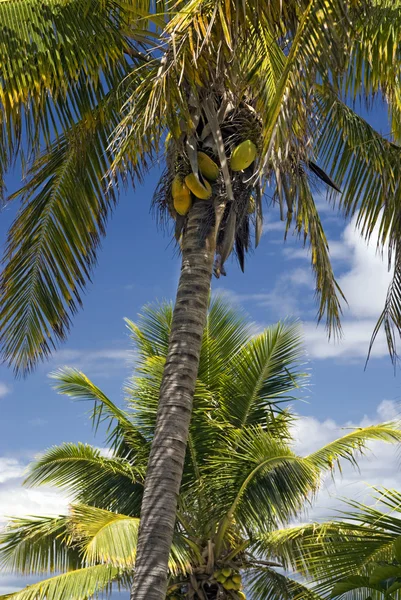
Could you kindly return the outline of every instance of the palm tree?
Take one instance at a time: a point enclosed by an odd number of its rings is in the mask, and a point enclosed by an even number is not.
[[[194,416],[191,425],[173,544],[169,559],[168,598],[219,599],[242,600],[247,593],[255,600],[281,597],[289,600],[300,596],[309,600],[318,600],[319,596],[280,570],[287,553],[263,546],[267,535],[285,533],[288,520],[299,514],[318,490],[323,474],[334,471],[334,464],[341,459],[355,461],[358,454],[365,451],[370,440],[401,441],[401,431],[391,423],[348,431],[346,435],[304,458],[293,453],[291,431],[296,417],[280,406],[294,397],[307,381],[302,369],[303,353],[298,324],[279,323],[254,336],[251,325],[243,315],[219,299],[211,305],[203,338],[199,369],[194,398]],[[54,485],[70,493],[72,501],[68,516],[13,519],[0,539],[0,557],[3,567],[20,574],[57,573],[52,577],[6,597],[15,600],[55,600],[61,597],[81,600],[114,584],[124,587],[130,586],[136,554],[140,510],[147,462],[155,429],[159,390],[168,353],[168,342],[173,319],[172,305],[166,305],[145,308],[139,324],[128,323],[137,351],[136,373],[127,386],[128,405],[125,411],[119,408],[81,372],[66,368],[53,374],[58,392],[76,399],[93,401],[92,421],[95,427],[102,423],[107,429],[107,445],[113,452],[106,454],[89,445],[67,443],[49,449],[31,465],[26,483],[30,485]]]
[[[262,196],[270,184],[284,220],[311,244],[320,319],[326,316],[329,333],[340,330],[340,292],[333,276],[327,242],[311,190],[317,181],[343,192],[337,204],[346,216],[358,213],[358,226],[367,240],[377,229],[379,250],[387,246],[396,270],[384,309],[372,338],[384,324],[391,355],[396,356],[394,331],[401,329],[400,176],[400,148],[380,135],[348,106],[347,100],[369,99],[380,93],[388,104],[394,143],[400,138],[399,54],[398,45],[401,28],[401,3],[387,0],[364,2],[353,0],[269,0],[178,0],[174,5],[160,0],[65,0],[4,0],[0,5],[0,178],[19,155],[28,166],[27,180],[18,194],[23,204],[9,233],[1,290],[1,335],[4,359],[19,371],[29,371],[65,339],[94,265],[107,220],[117,198],[117,187],[129,178],[136,184],[156,158],[165,158],[166,170],[153,198],[163,220],[171,214],[182,251],[182,267],[159,405],[158,419],[143,500],[136,575],[143,597],[164,595],[168,554],[174,530],[175,512],[183,468],[213,265],[217,277],[224,273],[224,263],[234,248],[242,269],[253,238],[257,246],[262,232]],[[154,508],[162,489],[164,504],[162,513]]]

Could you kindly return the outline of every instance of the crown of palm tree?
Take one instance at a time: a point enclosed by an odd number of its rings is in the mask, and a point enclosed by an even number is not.
[[[368,102],[380,93],[388,105],[392,140],[399,141],[401,130],[398,76],[400,63],[401,5],[398,1],[308,0],[279,1],[193,0],[176,2],[104,0],[4,0],[0,7],[0,98],[0,181],[16,157],[21,157],[28,176],[23,188],[13,196],[22,198],[22,207],[10,231],[3,274],[1,312],[3,351],[5,360],[26,371],[48,355],[59,341],[65,338],[96,260],[96,254],[119,189],[130,173],[135,184],[158,156],[166,154],[166,171],[155,197],[156,203],[176,219],[177,238],[185,228],[185,217],[177,215],[170,199],[171,181],[176,174],[198,173],[197,150],[205,151],[219,166],[220,174],[213,186],[215,210],[205,217],[204,230],[217,219],[219,226],[217,275],[234,247],[242,267],[255,227],[256,245],[262,232],[261,197],[269,184],[284,219],[311,243],[320,318],[326,314],[330,331],[339,327],[339,292],[333,276],[326,239],[311,192],[317,180],[343,192],[335,201],[346,216],[358,213],[358,226],[367,240],[378,230],[378,248],[388,247],[395,273],[384,310],[373,335],[384,325],[392,355],[396,354],[393,327],[400,327],[399,180],[400,148],[380,135],[348,106],[350,100]],[[256,161],[245,173],[231,172],[229,160],[235,145],[249,138],[257,147]],[[250,195],[256,205],[256,214],[248,214]]]
[[[218,299],[211,304],[202,345],[202,351],[177,521],[169,564],[169,597],[188,595],[195,598],[242,598],[241,585],[255,600],[276,597],[317,599],[318,595],[276,567],[298,565],[303,559],[308,565],[308,574],[317,572],[304,536],[299,546],[289,538],[280,546],[279,540],[288,534],[281,527],[301,511],[319,488],[322,475],[333,470],[337,460],[346,459],[355,464],[357,455],[365,451],[370,440],[400,442],[401,432],[395,424],[382,424],[354,430],[307,456],[298,456],[292,449],[292,428],[295,417],[279,405],[294,398],[305,383],[301,337],[296,323],[279,323],[256,335],[245,316]],[[107,431],[107,444],[112,451],[109,456],[88,445],[67,443],[49,449],[31,465],[26,483],[30,485],[51,484],[68,491],[72,499],[69,515],[53,518],[13,519],[1,537],[0,556],[3,568],[23,574],[58,573],[52,577],[8,596],[16,600],[69,598],[79,600],[115,585],[128,586],[132,577],[144,478],[156,417],[158,394],[167,351],[172,312],[170,304],[145,308],[138,325],[127,322],[136,345],[137,359],[135,375],[126,386],[128,405],[125,410],[119,408],[81,372],[66,368],[54,373],[57,392],[77,399],[93,402],[92,419],[95,427],[102,423]],[[318,556],[322,570],[324,553],[322,549]],[[308,528],[310,544],[316,541]],[[154,502],[163,502],[162,494]]]

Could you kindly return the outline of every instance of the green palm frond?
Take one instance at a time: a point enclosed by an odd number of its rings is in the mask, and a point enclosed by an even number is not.
[[[9,232],[1,288],[2,307],[1,312],[3,355],[6,361],[14,364],[16,371],[28,372],[39,360],[44,360],[69,331],[72,317],[81,305],[81,294],[90,276],[105,229],[108,217],[117,199],[115,190],[103,180],[111,157],[107,149],[109,135],[118,117],[119,97],[115,91],[93,112],[88,111],[83,119],[55,142],[32,164],[26,185],[16,195],[22,195],[22,206]]]
[[[70,511],[73,535],[78,540],[85,559],[90,565],[99,563],[112,565],[116,567],[133,567],[135,558],[136,547],[139,523],[139,518],[119,514],[95,507],[79,504],[72,504]]]
[[[364,451],[368,441],[378,440],[389,443],[399,443],[401,434],[394,424],[390,423],[358,429],[331,443],[316,452],[303,458],[293,454],[286,443],[260,428],[248,428],[231,435],[231,442],[209,459],[214,478],[218,476],[218,481],[212,485],[218,493],[217,510],[225,509],[226,513],[222,520],[221,531],[226,531],[231,519],[234,515],[249,526],[255,525],[261,530],[284,523],[299,512],[307,497],[312,495],[319,489],[322,474],[326,471],[332,471],[336,462],[340,466],[340,460],[347,460],[357,467],[355,455]]]
[[[72,535],[77,539],[85,560],[90,564],[102,563],[126,569],[134,567],[139,522],[139,518],[120,514],[91,506],[79,504],[73,504],[70,511]],[[191,568],[189,549],[182,535],[176,533],[171,552],[169,563],[169,570],[175,575],[186,571]]]
[[[231,434],[230,439],[220,451],[210,458],[210,476],[213,480],[216,508],[223,516],[220,527],[219,542],[216,546],[221,546],[223,537],[233,517],[249,527],[275,526],[286,521],[300,510],[308,494],[317,489],[318,479],[316,469],[307,461],[295,455],[285,442],[265,431],[260,427],[250,427]],[[226,431],[224,436],[230,435]]]
[[[370,107],[378,94],[382,95],[387,102],[393,139],[400,140],[400,101],[398,75],[401,59],[400,46],[401,6],[399,1],[377,0],[369,6],[369,11],[363,11],[356,15],[355,30],[357,34],[350,50],[349,70],[347,74],[346,85],[346,93],[350,95],[352,99],[362,98]]]
[[[54,388],[58,393],[69,396],[74,399],[94,402],[91,418],[95,431],[101,422],[106,422],[108,435],[106,442],[114,451],[116,455],[123,456],[131,452],[137,457],[142,454],[147,445],[147,441],[135,427],[125,411],[116,406],[85,374],[76,369],[66,367],[49,374],[57,382]]]
[[[126,323],[132,339],[139,356],[139,362],[146,361],[154,356],[158,357],[167,355],[168,347],[168,342],[172,320],[173,308],[171,303],[164,302],[164,303],[146,305],[139,316],[138,324],[126,318]]]
[[[71,600],[83,600],[106,589],[110,589],[113,582],[119,575],[119,569],[107,565],[98,565],[71,571],[39,582],[31,585],[17,592],[0,596],[2,600],[10,599],[15,600],[58,600],[61,598],[68,598]]]
[[[372,342],[383,325],[386,334],[390,355],[394,359],[396,355],[394,331],[400,332],[401,328],[399,302],[399,218],[400,178],[399,169],[401,154],[401,148],[382,137],[365,121],[341,101],[329,86],[318,88],[318,105],[324,121],[317,149],[323,165],[329,169],[332,176],[344,190],[337,204],[347,217],[357,214],[356,225],[368,242],[374,233],[378,235],[378,250],[383,251],[388,243],[389,268],[394,263],[395,269],[393,281],[390,286],[384,310],[373,333]]]
[[[2,25],[0,37],[0,62],[8,66],[0,77],[0,103],[5,116],[1,126],[11,152],[16,151],[23,129],[27,145],[26,154],[33,150],[37,153],[42,135],[47,146],[57,129],[69,128],[81,114],[95,105],[104,96],[104,88],[111,89],[128,73],[129,65],[125,58],[124,51],[129,49],[129,41],[122,35],[121,28],[124,17],[114,2],[99,3],[93,0],[69,0],[65,2],[54,0],[21,2],[17,0],[4,0],[0,7],[0,21]]]
[[[397,348],[396,333],[401,334],[401,249],[397,243],[394,253],[394,257],[393,266],[394,270],[392,280],[388,289],[384,308],[377,322],[373,331],[368,353],[368,359],[377,336],[383,327],[385,334],[390,355],[394,362],[397,357]]]
[[[35,462],[30,467],[26,481],[29,486],[50,485],[69,490],[76,501],[86,503],[90,501],[99,506],[129,514],[138,514],[142,497],[144,470],[146,465],[134,465],[124,458],[102,456],[99,449],[80,443],[76,444],[67,443],[49,449]]]
[[[53,518],[47,517],[14,518],[9,521],[6,528],[0,535],[0,565],[7,571],[26,575],[38,573],[63,571],[77,568],[81,563],[77,549],[72,546],[67,517],[62,516]]]
[[[241,427],[254,424],[267,425],[267,413],[271,412],[274,407],[282,402],[287,402],[293,398],[292,392],[303,385],[304,374],[299,370],[304,354],[300,328],[298,323],[278,323],[277,325],[267,328],[263,332],[249,340],[230,361],[227,367],[227,375],[223,380],[221,393],[224,404],[224,417],[236,427]]]
[[[302,173],[299,177],[299,181],[296,194],[291,199],[291,192],[289,194],[295,210],[295,227],[298,234],[303,236],[305,244],[309,240],[311,255],[311,263],[315,278],[315,287],[319,305],[317,317],[319,322],[326,314],[326,325],[329,335],[333,332],[341,334],[341,326],[340,319],[342,310],[340,300],[345,298],[335,279],[329,253],[329,246],[311,190],[306,174]],[[292,221],[292,213],[289,213],[287,221],[287,231]]]
[[[137,62],[141,54],[135,50],[137,46],[141,47],[155,37],[157,28],[152,32],[146,32],[147,17],[151,16],[152,2],[135,3],[114,1],[98,2],[91,0],[48,0],[41,2],[30,0],[22,3],[18,0],[4,0],[0,7],[0,20],[2,27],[0,41],[0,62],[8,66],[0,78],[0,102],[7,118],[8,143],[12,146],[19,141],[23,126],[28,144],[33,150],[38,147],[41,134],[48,144],[54,131],[67,129],[104,96],[105,91],[116,88]]]
[[[401,520],[398,515],[400,511],[401,499],[399,492],[384,489],[375,496],[379,506],[369,506],[350,500],[346,500],[347,510],[341,511],[341,521],[333,521],[321,524],[315,523],[274,531],[261,536],[255,546],[258,552],[267,553],[272,557],[279,557],[284,567],[295,571],[318,582],[317,588],[322,595],[331,592],[334,586],[343,582],[359,589],[362,585],[361,581],[352,581],[353,576],[369,578],[378,565],[392,563],[394,557],[400,558]],[[387,509],[382,511],[383,504]],[[340,587],[336,590],[340,595]]]
[[[223,294],[213,296],[210,305],[203,337],[198,375],[199,381],[203,383],[208,390],[218,390],[221,386],[221,376],[226,367],[227,362],[232,360],[249,341],[253,334],[252,325],[246,315],[240,308],[231,306]]]
[[[358,524],[336,521],[320,524],[316,523],[298,526],[272,532],[261,537],[255,544],[259,551],[268,552],[270,556],[279,557],[285,567],[312,579],[318,583],[317,587],[320,593],[325,594],[331,591],[335,583],[355,574],[367,575],[376,561],[390,560],[393,555],[394,543],[400,538],[394,533],[358,526]]]
[[[293,398],[291,392],[301,384],[304,377],[300,369],[303,352],[298,325],[289,323],[267,328],[265,332],[256,337],[241,313],[231,307],[222,296],[212,301],[205,328],[193,406],[194,417],[190,426],[189,449],[183,480],[184,486],[191,483],[210,455],[210,449],[219,444],[220,431],[242,424],[257,424],[273,433],[280,431],[280,435],[288,435],[289,415],[279,416],[278,404]],[[160,388],[163,371],[171,320],[171,306],[148,307],[138,325],[128,322],[140,354],[136,375],[127,387],[129,402],[133,409],[132,418],[135,427],[149,440],[153,436]]]
[[[255,551],[280,561],[284,568],[301,574],[306,577],[313,577],[318,578],[321,573],[319,569],[318,560],[323,567],[323,560],[327,560],[327,556],[336,552],[336,544],[346,544],[355,539],[355,530],[341,522],[327,522],[325,523],[311,523],[291,526],[262,533],[255,541]],[[388,536],[384,543],[389,544]]]
[[[309,460],[320,469],[333,468],[334,461],[338,461],[340,458],[346,459],[357,467],[356,454],[363,453],[367,450],[367,442],[376,440],[388,443],[399,443],[401,440],[401,432],[396,422],[390,422],[381,424],[355,429],[336,440],[327,444],[322,448],[306,457],[306,460]]]
[[[275,600],[279,598],[283,600],[322,600],[321,596],[305,585],[271,568],[265,567],[259,567],[246,572],[246,589],[249,590],[251,597],[257,600]]]

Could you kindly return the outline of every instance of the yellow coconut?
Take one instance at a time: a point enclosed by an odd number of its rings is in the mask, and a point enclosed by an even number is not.
[[[193,172],[185,177],[185,183],[188,188],[196,197],[201,199],[205,199],[205,200],[210,198],[212,194],[212,189],[210,185],[206,179],[203,185],[197,178]]]
[[[239,591],[238,590],[237,595],[240,600],[246,600],[246,596],[243,592]]]
[[[254,143],[250,140],[246,140],[237,146],[233,151],[231,156],[230,165],[232,171],[240,171],[245,169],[250,166],[255,159],[257,153],[257,149]]]
[[[191,194],[189,189],[179,176],[176,176],[172,183],[172,192],[173,202],[174,208],[178,214],[183,215],[187,214],[192,204]]]
[[[218,177],[219,173],[219,167],[208,155],[203,152],[197,152],[198,165],[199,169],[203,176],[211,181],[215,181]]]
[[[232,577],[233,582],[239,584],[241,583],[242,579],[240,575],[238,574],[234,574]]]
[[[234,590],[236,586],[236,585],[231,579],[227,579],[223,584],[223,587],[227,590]]]
[[[232,569],[228,567],[226,567],[221,570],[223,575],[226,577],[229,577],[231,575],[232,571]]]

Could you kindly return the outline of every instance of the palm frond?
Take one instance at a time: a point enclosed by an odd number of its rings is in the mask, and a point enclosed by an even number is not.
[[[66,336],[71,324],[71,318],[82,304],[81,293],[90,277],[91,270],[96,262],[96,256],[109,214],[116,200],[114,189],[106,190],[102,178],[107,169],[107,156],[105,150],[110,122],[104,123],[99,113],[96,118],[92,115],[58,141],[35,162],[30,173],[30,179],[22,191],[23,204],[10,230],[4,258],[5,264],[1,282],[2,309],[0,315],[4,359],[13,366],[16,372],[29,372],[39,360],[44,360]]]
[[[104,590],[110,589],[113,582],[119,575],[119,569],[106,565],[97,565],[94,566],[71,571],[31,585],[17,592],[0,596],[1,600],[58,600],[61,598],[68,598],[71,600],[83,600]]]
[[[346,459],[357,467],[356,455],[365,453],[368,448],[368,442],[373,441],[380,441],[393,444],[401,442],[401,431],[396,422],[390,422],[361,428],[357,428],[338,439],[329,443],[322,448],[306,457],[306,460],[309,460],[320,469],[333,468],[334,462],[340,459]]]
[[[14,147],[18,144],[23,128],[28,150],[38,150],[41,136],[47,145],[55,132],[67,129],[98,102],[108,90],[116,88],[129,72],[132,64],[139,61],[132,42],[137,42],[142,46],[149,38],[143,28],[152,9],[151,2],[140,3],[111,1],[99,3],[92,0],[45,1],[31,0],[22,3],[17,0],[4,0],[0,7],[0,20],[2,27],[0,41],[0,62],[8,65],[0,78],[0,101],[6,117],[2,122],[9,146]]]
[[[363,585],[361,581],[351,580],[356,575],[369,580],[379,564],[392,564],[394,557],[400,558],[401,520],[398,515],[401,505],[401,496],[396,490],[377,490],[376,500],[379,506],[368,506],[352,500],[345,500],[347,508],[339,513],[342,519],[320,524],[316,523],[301,525],[264,534],[255,544],[257,551],[279,559],[283,565],[315,580],[318,584],[317,589],[323,594],[330,593],[335,585],[342,583],[359,588]],[[338,587],[335,594],[346,593]],[[387,510],[382,509],[383,504]]]
[[[80,504],[72,504],[70,511],[73,535],[79,542],[80,547],[88,564],[95,564],[99,563],[112,565],[116,567],[133,567],[135,558],[136,547],[139,523],[139,518],[131,517],[91,506]]]
[[[54,572],[74,569],[81,565],[81,561],[77,549],[72,547],[67,517],[63,516],[53,518],[47,517],[13,518],[8,522],[6,528],[0,535],[0,566],[7,571],[26,575],[47,572]]]
[[[221,387],[220,379],[228,361],[233,360],[243,347],[249,341],[253,334],[252,325],[244,312],[238,307],[233,307],[223,294],[212,296],[204,331],[198,375],[199,381],[203,383],[208,390],[216,390]]]
[[[232,358],[227,366],[227,376],[223,380],[221,393],[224,404],[223,408],[225,418],[236,427],[258,424],[262,426],[267,426],[267,414],[275,410],[278,404],[293,399],[292,391],[303,386],[305,375],[300,370],[304,353],[299,324],[285,322],[266,328],[263,332],[249,340]]]
[[[139,316],[138,324],[126,318],[126,323],[135,346],[139,354],[139,361],[148,359],[154,356],[167,356],[169,338],[173,311],[172,303],[165,302],[157,304],[149,304],[143,307],[142,312]]]
[[[322,597],[302,583],[271,568],[265,567],[257,567],[246,572],[246,588],[255,600],[275,600],[279,598],[282,600],[321,600]]]
[[[50,374],[51,378],[57,381],[54,389],[59,393],[79,400],[88,401],[93,401],[94,405],[91,417],[94,428],[96,431],[99,423],[104,422],[108,423],[106,443],[114,450],[116,455],[121,456],[125,456],[131,452],[133,452],[136,458],[135,462],[138,463],[138,456],[147,444],[147,441],[135,427],[125,411],[116,406],[85,374],[76,369],[65,367]]]
[[[341,334],[341,326],[340,319],[342,310],[340,300],[345,298],[335,279],[330,259],[328,242],[310,188],[307,177],[302,172],[298,179],[297,191],[291,200],[294,208],[295,227],[299,235],[303,235],[305,244],[309,240],[311,251],[311,263],[315,276],[316,288],[316,294],[319,304],[317,317],[319,322],[326,314],[326,325],[329,335],[333,332],[337,334]],[[293,214],[289,213],[287,227],[288,228],[292,219]]]
[[[224,448],[220,448],[216,454],[210,457],[210,475],[213,479],[213,490],[216,495],[215,501],[216,509],[222,516],[217,546],[221,546],[224,535],[233,517],[248,528],[268,526],[273,527],[286,521],[300,510],[305,501],[306,496],[317,489],[318,481],[317,471],[310,462],[295,455],[284,441],[271,435],[260,427],[249,427],[231,434],[228,441],[229,432],[225,432],[226,442]]]
[[[361,99],[371,108],[377,95],[381,94],[387,103],[390,116],[392,138],[399,140],[400,130],[400,101],[398,81],[398,73],[401,62],[401,56],[399,47],[401,18],[401,4],[397,1],[380,0],[370,5],[368,10],[357,12],[354,26],[356,35],[350,50],[349,67],[346,78],[345,93],[354,100]]]
[[[145,465],[134,466],[126,459],[101,456],[100,450],[81,443],[76,444],[66,443],[47,450],[39,459],[30,466],[26,481],[26,485],[35,486],[49,484],[68,490],[76,501],[85,503],[90,502],[100,507],[135,515],[139,514],[143,488],[143,481]]]
[[[345,191],[338,201],[338,206],[347,217],[357,214],[356,224],[364,238],[368,241],[377,236],[377,249],[382,252],[388,244],[388,258],[389,270],[394,263],[394,277],[389,289],[385,307],[373,333],[370,350],[380,328],[384,326],[390,355],[394,361],[396,357],[395,331],[400,332],[401,328],[399,308],[399,248],[398,244],[400,227],[399,209],[400,187],[400,168],[401,148],[380,135],[363,119],[339,99],[330,86],[317,86],[317,106],[322,118],[322,127],[317,149],[324,166],[330,170],[332,176]]]
[[[98,563],[108,564],[125,569],[133,568],[135,559],[139,522],[139,518],[116,513],[86,505],[74,504],[71,508],[71,518],[73,535],[78,541],[84,557],[89,564]],[[191,567],[189,552],[182,535],[176,532],[169,561],[169,569],[172,574],[176,575],[183,572],[187,572]]]
[[[383,327],[385,334],[390,356],[395,364],[397,357],[397,343],[396,334],[401,335],[401,249],[397,243],[394,253],[394,270],[392,280],[388,289],[384,308],[377,322],[373,331],[367,355],[368,360],[377,336]]]

